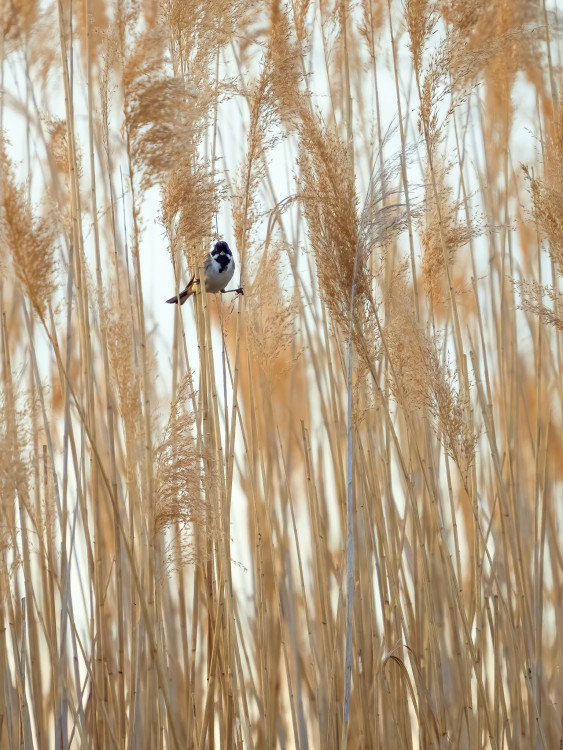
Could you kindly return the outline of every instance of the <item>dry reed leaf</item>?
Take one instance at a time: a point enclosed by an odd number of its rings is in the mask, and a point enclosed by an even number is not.
[[[64,414],[65,400],[68,395],[67,387],[64,375],[61,381],[61,374],[58,368],[58,363],[54,359],[51,364],[50,377],[50,387],[48,391],[50,398],[50,407],[54,416],[59,417]],[[73,322],[71,328],[71,343],[68,362],[68,368],[65,361],[65,368],[70,382],[74,384],[80,382],[82,363],[79,342],[79,327],[77,319],[73,317]],[[43,440],[46,438],[42,435]]]

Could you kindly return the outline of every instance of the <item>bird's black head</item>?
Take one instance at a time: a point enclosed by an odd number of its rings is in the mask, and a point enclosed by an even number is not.
[[[223,254],[230,256],[232,255],[231,251],[226,241],[218,241],[215,245],[211,254],[214,258],[218,255]]]

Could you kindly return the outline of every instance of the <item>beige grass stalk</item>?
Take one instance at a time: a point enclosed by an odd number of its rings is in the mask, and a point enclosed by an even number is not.
[[[414,252],[414,243],[410,202],[410,197],[408,177],[407,173],[406,140],[403,121],[399,83],[399,73],[395,39],[392,21],[391,0],[387,0],[389,30],[393,60],[394,79],[401,146],[401,154],[402,182],[405,198],[407,213],[409,244],[412,280],[415,308],[418,319],[420,309],[419,301],[416,266]]]
[[[240,261],[240,277],[242,286],[246,284],[247,240],[251,229],[256,177],[255,172],[260,169],[264,146],[262,140],[265,136],[262,118],[268,117],[267,110],[270,105],[268,100],[269,72],[265,62],[264,69],[254,88],[254,99],[249,101],[250,117],[248,136],[248,149],[243,168],[239,190],[237,211],[238,215],[235,221],[235,239]],[[225,505],[223,513],[225,534],[228,541],[229,537],[233,477],[234,473],[235,443],[237,428],[240,368],[241,344],[244,322],[244,296],[237,299],[237,310],[234,363],[234,376],[232,384],[232,397],[231,414],[229,422],[229,441],[226,460],[226,486]],[[226,557],[229,568],[229,581],[230,579],[230,559]],[[227,543],[226,549],[230,551],[230,544]],[[265,683],[263,689],[265,694]]]
[[[149,587],[148,612],[151,622],[150,626],[153,631],[157,629],[157,607],[155,585],[155,574],[156,570],[154,536],[154,506],[155,502],[151,418],[151,405],[149,391],[148,358],[141,268],[140,261],[140,231],[138,219],[139,212],[136,193],[132,151],[129,129],[126,122],[125,127],[129,185],[131,195],[133,226],[133,255],[135,278],[135,305],[138,316],[138,331],[140,339],[140,358],[141,362],[144,435],[144,464],[146,491],[142,493],[145,517],[142,526],[142,545],[146,545],[147,552],[146,569],[146,579]],[[149,694],[156,694],[156,675],[151,668],[148,673],[148,683],[145,687]],[[156,722],[156,712],[152,711],[148,713],[150,724],[152,741],[156,742],[158,730]],[[160,647],[154,639],[151,662],[157,662],[156,650]]]
[[[24,737],[26,745],[32,743],[31,713],[30,713],[25,684],[25,675],[27,667],[27,638],[30,637],[31,661],[30,669],[35,668],[36,675],[31,672],[33,702],[32,707],[43,699],[38,681],[40,676],[39,653],[35,620],[33,613],[33,594],[31,574],[31,559],[28,533],[26,521],[29,508],[29,500],[20,450],[16,420],[16,406],[8,343],[8,335],[4,314],[2,321],[2,366],[5,405],[3,410],[6,417],[6,428],[12,436],[11,455],[6,457],[10,463],[13,474],[13,491],[16,496],[21,527],[25,598],[21,601],[21,635],[20,640],[22,655],[16,666],[16,677],[18,677],[18,690],[22,706]],[[31,609],[31,622],[33,630],[27,634],[27,609]],[[44,727],[36,723],[38,736]],[[38,704],[38,717],[42,716],[42,707]],[[1,519],[3,527],[9,520],[5,517]],[[7,501],[15,501],[15,497],[7,497]],[[15,517],[11,525],[15,528]]]
[[[67,133],[68,137],[68,160],[70,167],[73,233],[73,244],[76,250],[73,255],[76,265],[75,276],[78,294],[79,323],[80,327],[86,390],[88,420],[94,435],[96,434],[92,361],[91,356],[86,279],[82,262],[84,251],[81,222],[80,194],[78,180],[78,169],[74,128],[73,81],[67,57],[67,41],[64,23],[64,11],[62,3],[58,0],[59,38],[65,96]],[[97,632],[96,649],[98,654],[96,676],[100,695],[105,696],[105,684],[104,609],[103,582],[102,576],[104,553],[103,537],[99,515],[100,502],[98,494],[98,482],[97,467],[93,466],[92,485],[96,532],[96,628]],[[58,732],[61,737],[66,736],[66,716],[64,712],[58,719]],[[97,733],[103,735],[106,731],[101,713],[96,715]],[[62,530],[64,550],[66,535],[66,518]],[[71,62],[72,60],[72,32],[70,38]],[[62,655],[61,670],[64,669],[64,656]],[[72,12],[68,19],[72,25]]]
[[[215,561],[213,539],[211,534],[207,533],[205,538],[206,554],[205,578],[204,582],[206,594],[207,619],[207,694],[203,705],[201,730],[197,742],[199,748],[204,747],[209,730],[209,746],[214,747],[214,721],[210,721],[210,716],[215,700],[215,675],[216,669],[217,647],[220,629],[217,625],[216,602],[217,592],[214,584],[215,576],[214,565]],[[198,343],[200,375],[199,381],[200,385],[199,391],[201,408],[203,417],[201,424],[202,440],[208,440],[210,435],[209,418],[209,368],[207,362],[207,348],[206,327],[203,308],[206,303],[205,286],[198,282],[195,300],[195,309]],[[195,274],[197,283],[202,276],[202,267],[198,266]],[[216,511],[216,493],[214,493],[212,507]],[[206,470],[211,472],[212,468],[207,461]]]
[[[414,67],[418,96],[421,104],[420,119],[422,123],[427,158],[438,218],[438,225],[444,260],[444,269],[446,274],[450,303],[453,319],[458,365],[459,370],[464,374],[464,386],[468,392],[467,374],[463,372],[464,352],[458,311],[453,286],[450,264],[448,260],[448,253],[444,230],[442,211],[434,161],[438,133],[431,133],[431,120],[433,112],[426,109],[421,78],[421,64],[416,62],[416,58],[422,56],[426,39],[423,35],[422,39],[411,38],[415,60]],[[427,10],[424,6],[419,9],[414,8],[412,13],[434,13],[433,9]],[[434,84],[431,80],[428,84],[432,90]],[[424,2],[420,6],[429,5]],[[432,71],[426,75],[432,76]],[[421,46],[417,51],[417,44]]]
[[[289,626],[286,622],[287,616],[287,607],[283,607],[283,602],[289,594],[285,589],[284,582],[288,576],[280,576],[276,573],[275,566],[276,555],[273,541],[278,539],[278,543],[282,548],[286,547],[285,540],[281,538],[281,532],[272,509],[272,499],[267,488],[263,505],[265,536],[269,542],[267,550],[271,563],[265,565],[268,577],[271,577],[274,588],[278,623],[287,682],[294,741],[297,748],[301,748],[301,739],[298,724],[296,700],[288,653],[288,644],[290,640]],[[279,710],[277,706],[279,698],[267,694],[272,688],[272,671],[277,674],[277,667],[272,659],[265,675],[265,690],[270,707],[268,726],[268,737],[273,741],[276,723]],[[271,444],[266,451],[257,446],[256,450],[263,487],[268,488],[269,483],[266,475],[267,469],[263,456],[270,454],[270,448],[274,448],[274,436],[270,434],[259,435],[256,426],[253,431],[253,439],[264,445]],[[263,648],[268,652],[272,653],[272,643],[271,638],[264,638]],[[254,390],[252,386],[252,377],[249,381],[251,394]],[[267,591],[264,599],[273,599]],[[265,662],[268,666],[268,656],[265,654]],[[266,617],[264,627],[270,618]]]
[[[149,617],[150,609],[137,571],[135,558],[130,544],[128,535],[119,516],[118,509],[118,501],[113,493],[111,483],[107,475],[94,438],[87,423],[85,415],[74,391],[68,374],[64,368],[56,340],[49,336],[58,365],[64,375],[67,386],[71,393],[74,404],[83,426],[93,454],[99,469],[101,478],[116,514],[118,521],[118,526],[124,549],[129,562],[131,575],[138,595],[143,618],[146,628],[150,646],[159,680],[159,685],[168,714],[169,725],[175,747],[179,747],[174,716],[170,709],[171,702],[168,696],[167,682],[156,639],[156,634],[152,626],[152,621]]]
[[[506,301],[506,289],[501,275],[502,303],[500,313],[500,330],[498,334],[498,345],[499,369],[503,385],[502,392],[503,409],[505,417],[502,432],[506,439],[509,462],[508,478],[505,480],[498,450],[493,414],[489,410],[485,424],[497,483],[502,486],[499,496],[503,513],[501,520],[514,566],[513,572],[521,608],[517,607],[509,589],[508,598],[510,605],[518,610],[522,621],[528,659],[532,659],[531,651],[533,642],[530,595],[522,551],[522,536],[518,521],[519,515],[515,502],[517,488],[514,467],[517,463],[517,442],[514,434],[515,422],[512,417],[511,403],[516,400],[520,387],[518,383],[520,371],[515,362],[516,334],[514,317],[509,312],[510,308]],[[512,682],[513,690],[516,694],[514,702],[520,702],[519,682]],[[483,411],[485,402],[483,395],[479,392],[479,401]],[[543,725],[540,730],[540,738],[545,742]],[[503,268],[505,253],[503,248],[501,259],[501,268]],[[527,673],[525,679],[526,689],[530,687]],[[509,559],[508,550],[504,556]],[[482,192],[487,193],[484,187]]]
[[[218,576],[218,585],[214,596],[217,602],[217,608],[209,611],[210,636],[214,632],[213,648],[208,651],[208,666],[211,681],[206,700],[199,745],[203,748],[208,731],[211,744],[214,740],[214,720],[212,712],[215,699],[215,673],[217,669],[218,657],[226,662],[227,672],[223,663],[221,670],[226,679],[219,682],[219,687],[223,689],[222,699],[227,705],[226,725],[220,725],[222,742],[232,744],[233,738],[236,694],[236,645],[233,639],[236,635],[236,625],[232,600],[231,563],[225,538],[230,535],[230,519],[225,493],[225,469],[219,420],[214,361],[207,295],[203,284],[200,293],[196,296],[200,354],[201,380],[203,387],[204,420],[202,426],[207,440],[211,443],[214,460],[207,469],[216,475],[215,489],[213,493],[215,517],[220,520],[221,531],[217,539],[212,529],[208,529],[208,595],[213,591],[210,587],[214,567]],[[213,600],[208,598],[208,608]],[[203,271],[200,267],[200,278]]]
[[[353,321],[355,317],[356,287],[359,247],[355,249],[350,297],[347,364],[347,468],[346,472],[347,494],[346,588],[346,630],[344,696],[342,737],[342,747],[346,750],[348,742],[353,653],[353,633],[354,559],[355,542],[354,537],[354,499],[353,424],[352,416],[353,412]],[[354,147],[352,123],[353,118],[347,40],[346,9],[343,1],[341,7],[342,31],[344,50],[347,137],[351,160],[350,169],[354,172]]]
[[[90,3],[87,2],[86,15],[88,107],[88,124],[92,210],[96,264],[97,302],[100,313],[104,308],[99,229],[98,222],[98,208],[96,188],[96,171],[94,137],[92,59],[91,36],[91,14]],[[116,570],[116,587],[117,605],[116,610],[118,638],[117,667],[118,676],[117,689],[118,702],[116,706],[117,716],[117,734],[119,738],[120,747],[125,747],[126,729],[125,705],[124,618],[122,562],[120,539],[118,525],[114,518],[114,555]],[[111,397],[107,338],[105,326],[101,324],[100,328],[104,378],[105,385],[107,430],[109,436],[110,476],[114,495],[118,497],[118,484],[115,451],[114,428],[114,409]]]
[[[347,748],[349,722],[352,664],[352,630],[353,608],[354,572],[354,495],[353,430],[352,414],[353,400],[352,387],[353,365],[353,354],[352,339],[357,267],[357,260],[358,252],[356,251],[354,262],[354,268],[350,307],[350,325],[348,337],[348,415],[347,438],[347,585],[347,615],[346,638],[345,677],[343,734],[342,747]]]
[[[441,520],[438,515],[434,520],[434,527],[438,534],[438,538],[444,550],[442,557],[446,564],[452,594],[454,594],[466,640],[466,645],[470,650],[473,660],[472,665],[477,680],[478,690],[483,700],[483,707],[489,731],[489,738],[494,741],[491,722],[485,695],[483,682],[471,637],[471,631],[455,579],[455,575],[443,536],[443,530]],[[388,407],[384,406],[384,413],[386,420],[389,424],[391,433],[397,452],[401,469],[407,484],[409,501],[412,505],[413,520],[417,536],[420,540],[421,548],[425,548],[424,537],[417,507],[414,491],[405,460],[400,449],[400,442],[392,422]],[[431,581],[428,557],[423,553],[425,594],[428,599],[428,606],[431,613],[434,609],[430,594],[431,588]],[[421,469],[424,481],[430,496],[432,496],[433,492],[429,482],[428,474],[420,455],[415,441],[414,446]],[[369,369],[375,385],[379,388],[375,371],[371,362],[367,360]],[[430,632],[436,637],[435,615],[433,615]],[[378,321],[377,312],[374,307],[373,312]],[[409,429],[414,432],[412,424]],[[406,416],[407,423],[411,420]],[[440,736],[444,736],[441,731]]]
[[[542,449],[542,439],[543,397],[544,383],[543,372],[544,328],[542,319],[538,317],[537,328],[537,340],[535,368],[537,374],[536,397],[535,469],[534,496],[534,562],[532,578],[533,589],[530,593],[531,620],[530,625],[531,631],[529,637],[532,641],[530,651],[530,659],[534,665],[532,680],[534,688],[535,705],[539,706],[540,702],[538,675],[541,668],[541,660],[539,656],[542,624],[541,619],[542,588],[537,588],[540,580],[539,560],[540,536],[540,508],[544,501],[541,485],[540,465]],[[536,220],[538,284],[542,286],[542,265],[541,242],[539,228]],[[538,740],[538,730],[534,722],[531,727],[531,733],[536,744]],[[551,75],[551,63],[548,38],[548,57]],[[543,579],[543,567],[541,577]],[[535,719],[539,719],[536,713]]]
[[[218,545],[217,566],[225,580],[225,588],[220,591],[220,598],[225,611],[222,621],[224,639],[224,658],[228,665],[225,690],[225,699],[228,705],[226,734],[223,740],[230,746],[233,740],[233,713],[234,713],[232,680],[236,678],[232,637],[236,635],[234,624],[232,605],[232,588],[230,546],[227,541],[230,537],[230,505],[227,501],[225,482],[225,465],[223,454],[215,374],[215,368],[207,297],[204,284],[202,288],[203,318],[205,327],[203,333],[207,346],[206,360],[208,368],[207,377],[211,394],[210,409],[210,435],[214,447],[218,487],[216,512],[221,521],[221,532]],[[202,273],[200,268],[200,279]]]
[[[434,163],[438,134],[432,132],[432,91],[437,82],[431,80],[432,70],[428,73],[423,85],[421,78],[422,57],[427,37],[435,23],[434,16],[435,11],[433,6],[423,2],[419,4],[407,3],[407,14],[409,18],[409,31],[411,38],[411,50],[413,55],[415,76],[420,106],[420,115],[426,148],[426,153],[437,215],[439,234],[442,247],[443,263],[447,281],[450,305],[453,319],[458,368],[461,375],[464,393],[469,395],[469,385],[458,311],[454,291],[445,235],[443,214],[437,182],[436,169]],[[475,579],[476,585],[475,590],[476,601],[477,631],[476,649],[479,654],[483,648],[480,639],[484,623],[480,587],[477,583],[481,578],[479,567],[481,558],[479,535],[474,533],[474,562],[476,566]],[[473,493],[474,515],[477,520],[476,494]],[[480,659],[477,667],[481,669]],[[480,720],[480,711],[476,715]],[[476,736],[480,736],[479,727]],[[417,32],[417,23],[420,28]]]
[[[319,692],[318,705],[327,705],[318,718],[321,742],[337,743],[341,737],[338,727],[339,717],[329,711],[338,688],[340,672],[334,673],[334,657],[339,636],[338,629],[331,616],[330,577],[326,575],[329,552],[326,545],[328,529],[328,505],[322,488],[317,488],[316,479],[313,475],[314,460],[311,451],[310,436],[301,421],[302,440],[305,457],[305,469],[308,489],[307,496],[313,548],[314,576],[323,627],[321,635],[322,646],[321,653],[324,658],[320,661]],[[341,385],[332,363],[333,357],[331,352],[332,338],[329,333],[325,306],[321,306],[321,320],[316,319],[311,327],[308,323],[304,308],[300,309],[315,375],[315,381],[321,405],[322,420],[326,430],[332,463],[332,469],[338,497],[346,497],[346,488],[343,464],[339,451],[340,436],[345,432],[344,417],[340,412],[337,395]],[[327,391],[330,395],[330,409],[326,407]],[[341,512],[339,516],[341,529],[345,515]]]
[[[488,394],[490,393],[490,385],[487,360],[484,343],[483,323],[480,300],[477,288],[477,276],[473,235],[469,237],[469,245],[471,257],[473,298],[475,302],[478,325],[483,347],[485,374]],[[458,133],[456,111],[452,115],[459,169],[460,183],[465,216],[471,234],[471,215],[464,175],[464,166]],[[473,517],[473,524],[479,517],[477,487],[476,462],[474,462],[470,486]],[[451,514],[454,533],[456,556],[458,567],[458,580],[462,580],[460,564],[460,554],[455,513],[451,502]],[[472,569],[476,571],[479,567],[479,543],[473,540],[473,552],[475,559],[475,565]],[[473,412],[471,408],[468,429],[475,431]],[[476,574],[475,587],[479,587],[479,575]],[[493,401],[489,395],[489,402]],[[473,530],[475,537],[477,536]]]

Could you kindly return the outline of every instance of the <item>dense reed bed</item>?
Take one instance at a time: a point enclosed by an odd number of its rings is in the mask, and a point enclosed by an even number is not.
[[[270,1],[156,0],[15,0],[2,4],[1,93],[0,748],[557,748],[563,741],[563,443],[563,117],[557,6],[538,0]],[[182,308],[163,304],[195,272],[218,237],[231,243],[244,296],[207,295],[203,288]]]

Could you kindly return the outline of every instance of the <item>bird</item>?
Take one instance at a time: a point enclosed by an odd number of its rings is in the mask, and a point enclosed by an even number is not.
[[[243,288],[239,288],[231,290],[226,290],[225,288],[234,275],[235,267],[235,262],[230,248],[227,242],[223,241],[217,241],[211,253],[204,263],[205,289],[207,293],[220,293],[235,292],[239,294],[244,294]],[[186,300],[195,292],[195,276],[192,277],[185,288],[179,295],[172,297],[165,301],[169,304],[178,304],[183,305]]]

